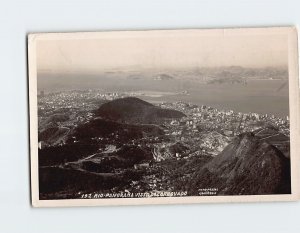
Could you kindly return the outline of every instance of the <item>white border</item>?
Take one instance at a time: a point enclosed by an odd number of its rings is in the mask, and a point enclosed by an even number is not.
[[[298,56],[297,31],[295,27],[271,27],[267,28],[249,28],[227,29],[195,29],[173,30],[126,31],[96,32],[57,33],[52,33],[32,34],[28,35],[28,53],[29,83],[30,132],[31,176],[31,184],[32,206],[37,207],[82,206],[117,205],[175,204],[208,203],[238,202],[295,201],[300,199],[300,168],[300,150],[299,146],[300,134],[300,113],[298,67]],[[289,80],[289,91],[291,139],[291,176],[292,194],[280,195],[259,195],[227,196],[208,196],[186,197],[166,197],[144,198],[123,198],[101,199],[80,199],[58,200],[39,200],[38,173],[38,127],[37,104],[37,76],[36,53],[36,42],[39,40],[53,40],[99,38],[119,37],[120,38],[145,36],[149,37],[162,36],[184,36],[191,33],[200,33],[204,36],[209,35],[218,35],[225,34],[240,35],[252,34],[259,35],[286,34],[288,38]]]

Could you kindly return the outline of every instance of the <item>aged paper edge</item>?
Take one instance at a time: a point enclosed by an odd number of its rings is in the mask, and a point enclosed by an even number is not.
[[[299,68],[298,59],[298,39],[296,27],[266,27],[264,28],[241,28],[219,29],[191,29],[169,30],[131,31],[86,32],[60,33],[34,33],[28,35],[28,62],[29,102],[30,124],[30,152],[31,174],[31,190],[32,206],[37,207],[62,207],[81,206],[134,205],[169,204],[215,203],[249,202],[295,201],[300,199],[300,107],[300,87],[298,75]],[[203,33],[203,36],[212,35],[217,35],[221,36],[225,34],[239,35],[244,34],[270,35],[275,34],[287,34],[288,40],[289,93],[290,117],[291,162],[291,176],[292,194],[276,195],[254,195],[232,196],[212,196],[166,197],[144,198],[123,198],[101,199],[77,199],[55,200],[39,200],[38,163],[38,136],[37,93],[37,75],[36,52],[36,42],[39,40],[52,40],[100,38],[104,38],[116,37],[123,38],[135,36],[175,36],[186,35],[186,33],[196,33]]]

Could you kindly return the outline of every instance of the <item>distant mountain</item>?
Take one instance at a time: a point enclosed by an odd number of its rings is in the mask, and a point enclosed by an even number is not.
[[[127,75],[127,79],[136,80],[140,80],[143,76],[141,74],[137,75],[138,74],[133,74],[128,76]]]
[[[221,67],[206,71],[208,75],[209,73],[211,77],[218,79],[229,79],[231,78],[239,80],[244,79],[272,79],[283,80],[288,78],[288,70],[284,68],[276,67],[254,68],[250,68],[235,66],[232,66],[228,67]]]
[[[137,98],[133,97],[128,97],[126,98],[118,99],[104,104],[96,111],[96,115],[108,120],[126,123],[137,124],[145,124],[160,123],[167,119],[171,119],[184,117],[185,115],[179,111],[167,109],[163,109],[155,106],[147,102]]]
[[[174,77],[170,75],[166,74],[161,74],[157,75],[154,79],[155,80],[170,80],[174,79]]]
[[[283,194],[290,193],[290,161],[283,155],[281,151],[266,141],[262,140],[250,133],[244,133],[235,138],[221,153],[206,164],[195,173],[189,186],[190,192],[194,194],[197,194],[201,188],[218,188],[218,195],[255,195],[278,194]]]

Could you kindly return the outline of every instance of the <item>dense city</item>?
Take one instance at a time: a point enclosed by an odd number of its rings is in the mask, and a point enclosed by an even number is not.
[[[199,106],[192,104],[180,102],[168,103],[163,102],[156,105],[162,108],[178,110],[186,115],[186,117],[164,122],[164,132],[175,142],[179,141],[192,146],[196,146],[195,151],[197,153],[199,144],[202,151],[215,155],[221,151],[227,145],[231,138],[244,132],[251,132],[267,126],[276,128],[282,134],[289,137],[289,118],[285,119],[280,118],[273,115],[253,113],[247,113],[235,112],[232,110],[221,110],[208,106],[203,105]],[[87,91],[70,91],[46,94],[42,91],[39,96],[38,100],[39,122],[39,128],[40,132],[53,123],[53,121],[49,121],[50,116],[52,120],[57,116],[68,116],[62,120],[57,120],[58,127],[71,129],[92,119],[94,115],[93,111],[103,103],[116,99],[135,95],[132,93],[101,93],[96,90],[89,90]],[[64,141],[58,140],[48,146],[64,143]],[[164,147],[166,143],[158,143],[158,147]],[[47,142],[40,141],[41,144],[48,145]]]
[[[222,110],[204,105],[199,106],[194,104],[179,102],[162,102],[154,104],[155,108],[175,111],[182,113],[183,117],[172,117],[157,124],[130,124],[107,121],[98,116],[96,111],[100,106],[115,100],[140,97],[133,93],[102,93],[96,90],[88,90],[86,91],[69,91],[45,94],[42,90],[38,97],[40,170],[42,177],[46,177],[45,186],[41,183],[41,198],[66,198],[76,196],[82,198],[90,197],[91,193],[96,196],[103,196],[103,192],[111,193],[126,192],[128,197],[133,197],[127,193],[147,193],[151,196],[158,195],[157,192],[187,192],[183,184],[187,183],[199,168],[221,153],[227,145],[233,142],[238,136],[251,131],[258,140],[266,141],[282,152],[285,157],[289,158],[289,119],[284,119],[266,114],[233,112],[233,110]],[[55,172],[59,172],[60,176],[66,176],[66,183],[75,178],[78,182],[78,175],[65,173],[69,172],[80,172],[84,184],[86,175],[92,175],[96,185],[93,189],[85,189],[77,185],[74,190],[47,191],[48,180]],[[107,186],[98,187],[100,182],[96,180],[103,176],[110,180]],[[58,169],[57,171],[49,173],[48,169]],[[102,134],[108,130],[110,134]],[[124,154],[132,158],[124,158]],[[199,191],[199,196],[204,193]],[[111,131],[111,127],[116,128]],[[145,102],[148,105],[153,105]]]

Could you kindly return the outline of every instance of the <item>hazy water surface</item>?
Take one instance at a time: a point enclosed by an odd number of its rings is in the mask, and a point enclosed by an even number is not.
[[[155,102],[167,101],[169,102],[180,101],[192,103],[199,105],[207,105],[221,109],[230,109],[241,112],[252,112],[272,114],[285,118],[289,113],[288,86],[283,84],[288,80],[250,80],[247,85],[235,84],[204,84],[196,80],[187,80],[183,79],[165,80],[161,81],[150,79],[140,79],[134,80],[121,77],[115,77],[111,78],[99,76],[87,76],[83,77],[79,75],[57,75],[54,77],[50,76],[42,77],[38,77],[38,90],[44,90],[47,92],[53,92],[67,90],[71,90],[98,89],[102,92],[137,92],[141,94],[140,98],[148,101]],[[180,94],[185,90],[190,94]]]

